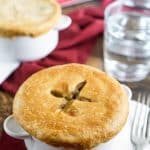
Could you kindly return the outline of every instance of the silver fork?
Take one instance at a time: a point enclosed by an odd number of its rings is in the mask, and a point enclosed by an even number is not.
[[[138,92],[137,99],[139,103],[137,103],[134,113],[134,118],[132,123],[131,132],[131,141],[134,145],[135,146],[135,150],[143,150],[145,145],[149,143],[150,141],[150,109],[149,111],[150,105],[150,94],[149,94],[146,92]]]

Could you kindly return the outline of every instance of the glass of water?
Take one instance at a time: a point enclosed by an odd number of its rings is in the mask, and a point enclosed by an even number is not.
[[[143,80],[148,74],[150,71],[150,5],[146,5],[148,7],[145,7],[145,3],[147,2],[147,0],[143,1],[131,0],[118,0],[107,7],[105,11],[105,22],[104,45],[104,67],[105,71],[120,81],[127,82],[131,82]]]

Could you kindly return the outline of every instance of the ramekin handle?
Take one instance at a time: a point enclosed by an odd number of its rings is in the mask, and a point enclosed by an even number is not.
[[[59,22],[54,28],[57,30],[63,30],[67,28],[71,25],[72,21],[70,17],[65,15],[62,15],[62,16]]]
[[[10,136],[17,139],[24,139],[30,137],[30,136],[26,131],[21,128],[21,126],[19,126],[15,120],[12,115],[11,115],[7,117],[4,122],[3,127],[5,132]]]

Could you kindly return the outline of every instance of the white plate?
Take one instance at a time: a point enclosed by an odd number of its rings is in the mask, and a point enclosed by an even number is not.
[[[138,103],[137,102],[132,100],[131,102],[130,100],[130,107],[128,120],[125,126],[119,134],[114,138],[108,142],[106,143],[101,145],[98,150],[134,150],[134,146],[132,144],[130,140],[130,133],[132,122],[134,115],[135,107],[136,109],[137,105],[142,105]],[[150,150],[150,145],[148,145],[142,150]],[[149,109],[146,105],[144,108],[145,109]],[[142,115],[141,118],[142,120]]]
[[[130,134],[131,126],[134,115],[134,111],[137,106],[137,104],[141,106],[141,104],[136,102],[132,100],[131,102],[130,100],[130,107],[128,120],[125,126],[122,130],[118,135],[108,142],[104,144],[101,144],[95,148],[91,149],[94,150],[134,150],[134,146],[132,144],[130,140]],[[43,146],[40,141],[39,144],[34,145],[32,148],[32,150],[41,150]],[[150,150],[150,145],[149,145],[147,146],[142,150]],[[58,149],[60,148],[51,148],[51,150],[62,150],[62,148]],[[46,149],[45,145],[44,143],[45,150],[49,150],[48,144]],[[149,108],[145,106],[144,108],[146,109],[150,109]],[[25,143],[28,145],[31,145],[29,144]],[[27,140],[26,142],[28,142]]]

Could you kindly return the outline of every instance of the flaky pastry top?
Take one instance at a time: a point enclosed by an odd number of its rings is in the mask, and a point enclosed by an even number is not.
[[[19,89],[14,99],[13,110],[13,114],[17,122],[29,133],[36,138],[49,144],[57,146],[69,147],[73,147],[77,149],[88,149],[94,147],[98,144],[102,143],[109,140],[114,136],[121,130],[125,123],[128,115],[128,99],[126,94],[121,84],[117,81],[103,72],[95,68],[89,66],[78,64],[67,64],[48,68],[38,72],[33,75],[26,80]]]
[[[0,0],[0,34],[1,36],[10,37],[27,35],[32,36],[38,36],[47,32],[59,21],[61,14],[61,9],[57,2],[54,0]]]

